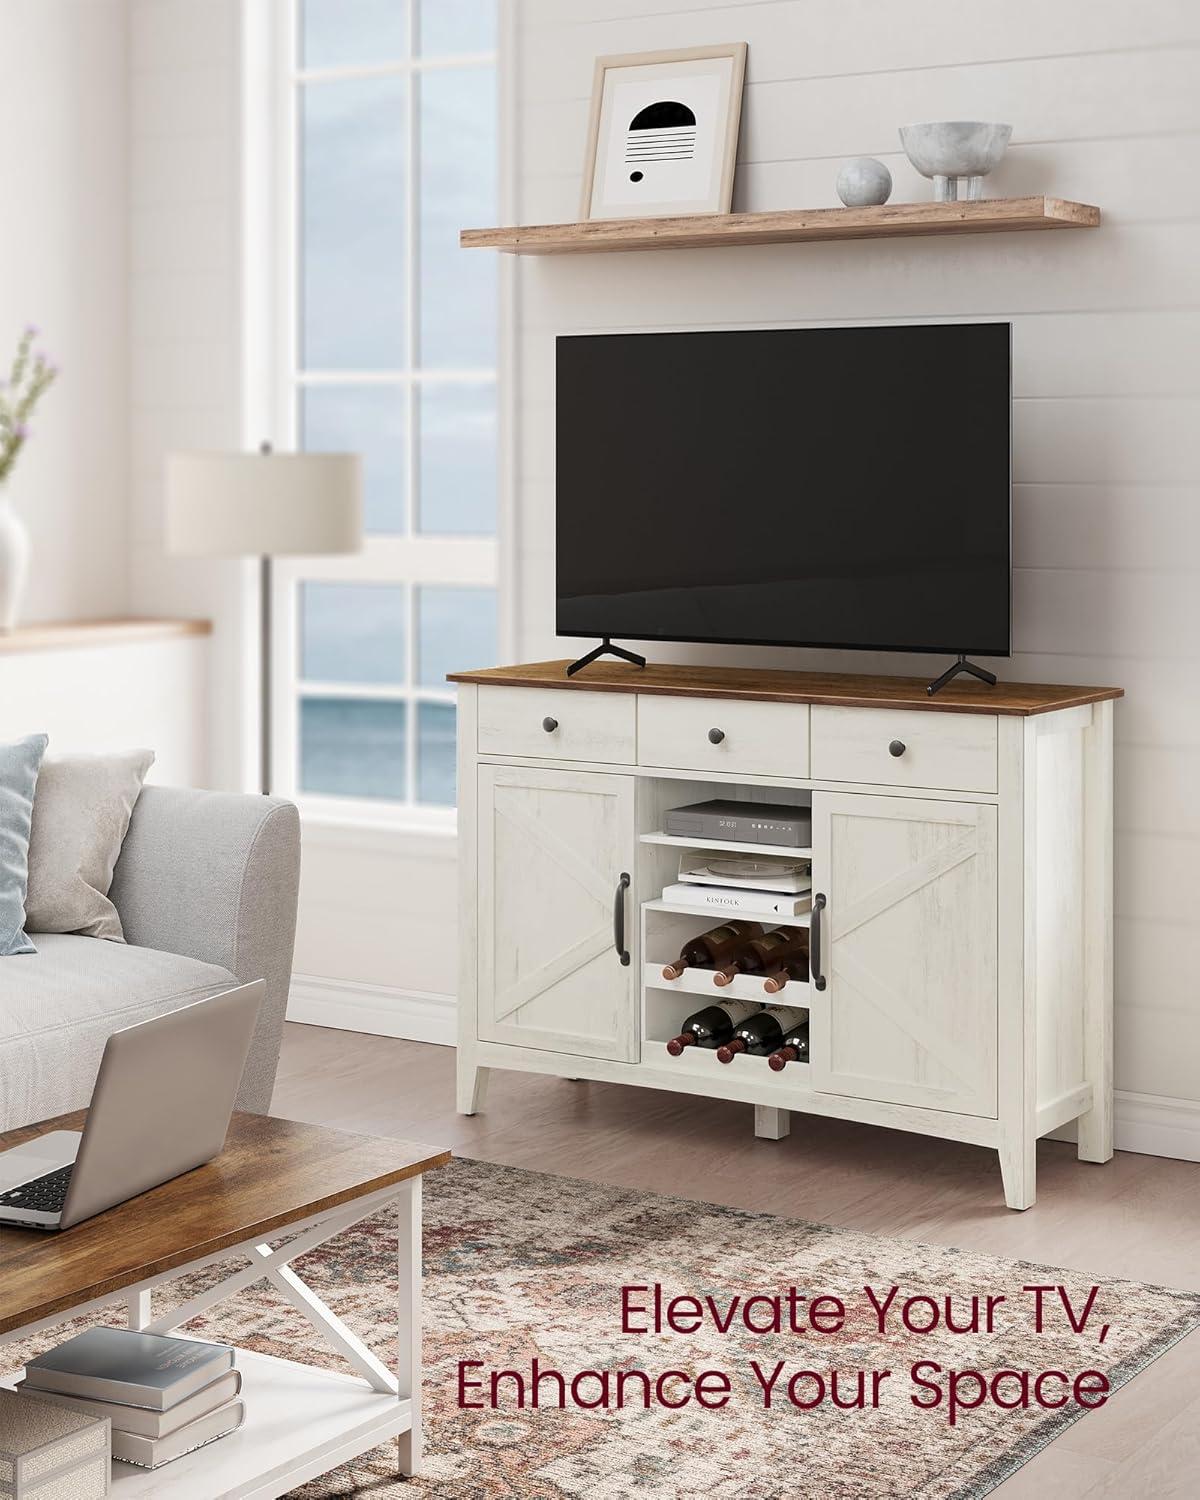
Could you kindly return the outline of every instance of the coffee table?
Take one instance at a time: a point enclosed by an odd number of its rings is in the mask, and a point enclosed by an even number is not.
[[[124,1298],[130,1327],[165,1333],[264,1277],[306,1317],[314,1329],[357,1372],[354,1376],[238,1349],[235,1363],[242,1372],[247,1421],[237,1432],[154,1471],[114,1462],[112,1493],[121,1500],[270,1500],[393,1437],[399,1437],[399,1472],[418,1473],[421,1450],[421,1174],[447,1163],[451,1153],[407,1141],[361,1136],[292,1121],[235,1113],[223,1153],[214,1161],[60,1234],[0,1227],[0,1346]],[[343,1323],[294,1272],[289,1262],[392,1203],[398,1204],[400,1227],[397,1360],[394,1373]],[[153,1309],[152,1290],[163,1282],[217,1261],[240,1258],[248,1263],[180,1307]],[[1,1150],[53,1129],[80,1129],[86,1114],[79,1112],[0,1135]],[[294,1237],[274,1251],[268,1241],[284,1233]],[[22,1371],[0,1377],[0,1384],[12,1385]]]

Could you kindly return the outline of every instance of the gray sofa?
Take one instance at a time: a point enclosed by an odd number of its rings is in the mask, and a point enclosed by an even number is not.
[[[299,872],[299,819],[295,806],[279,799],[147,786],[137,802],[109,893],[123,922],[126,944],[70,935],[33,934],[38,953],[0,960],[0,1128],[8,1129],[87,1105],[106,1038],[112,1031],[211,995],[237,982],[266,979],[267,992],[238,1096],[238,1108],[264,1114],[269,1108],[279,1054],[293,952]]]

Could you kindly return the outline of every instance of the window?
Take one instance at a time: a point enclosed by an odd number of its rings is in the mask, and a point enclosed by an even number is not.
[[[437,822],[450,816],[455,799],[455,707],[445,672],[497,658],[497,359],[499,304],[496,257],[459,251],[460,227],[497,221],[497,0],[288,0],[286,22],[276,44],[282,65],[278,166],[281,286],[276,314],[276,425],[281,441],[309,451],[355,451],[363,454],[366,542],[361,556],[280,561],[276,570],[275,757],[273,784],[312,810]]]

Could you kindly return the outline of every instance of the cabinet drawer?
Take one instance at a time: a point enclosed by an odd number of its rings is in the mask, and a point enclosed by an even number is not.
[[[636,756],[636,708],[633,695],[569,690],[547,690],[485,686],[479,688],[477,746],[481,755],[503,755],[624,764],[634,764]]]
[[[812,779],[974,792],[997,791],[997,722],[994,716],[916,711],[881,710],[816,706],[812,716]]]
[[[639,764],[702,771],[721,771],[784,777],[807,777],[809,761],[809,707],[798,704],[641,695],[638,699],[638,728]]]

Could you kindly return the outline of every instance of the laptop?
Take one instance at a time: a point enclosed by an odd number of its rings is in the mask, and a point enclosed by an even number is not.
[[[261,979],[113,1033],[105,1047],[83,1131],[53,1131],[0,1154],[0,1223],[52,1231],[65,1229],[209,1161],[222,1151],[265,989]]]

